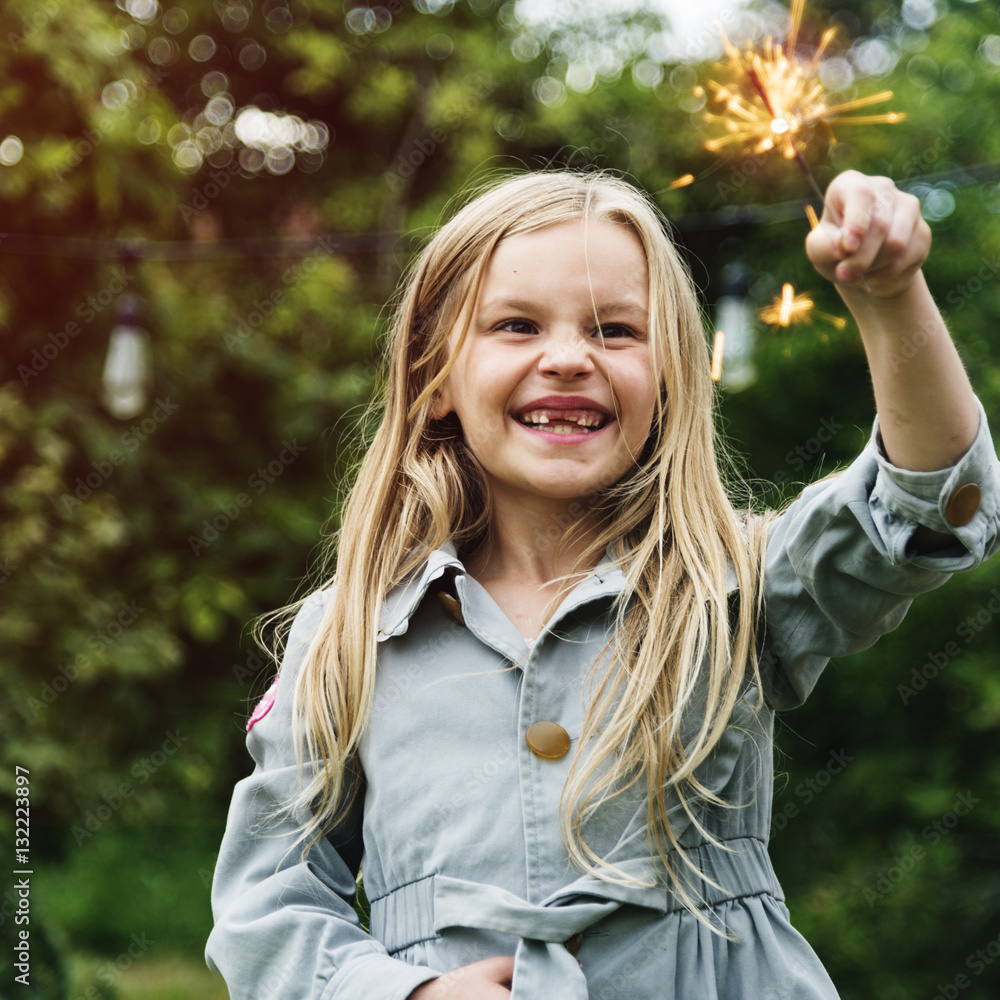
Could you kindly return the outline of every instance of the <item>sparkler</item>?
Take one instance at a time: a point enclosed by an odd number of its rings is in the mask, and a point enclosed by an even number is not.
[[[905,119],[904,113],[894,112],[858,116],[847,113],[892,99],[891,90],[839,103],[829,101],[819,73],[824,57],[837,32],[833,26],[824,32],[810,59],[799,59],[796,49],[806,0],[792,0],[786,37],[783,45],[768,36],[759,50],[749,41],[741,51],[720,28],[728,76],[721,81],[712,80],[707,84],[715,102],[723,106],[721,113],[706,112],[706,121],[723,125],[725,132],[706,141],[705,148],[714,153],[731,146],[742,147],[747,154],[762,155],[778,149],[786,159],[794,160],[822,204],[825,198],[802,152],[821,129],[831,146],[837,144],[833,124],[892,124]],[[807,293],[796,295],[792,285],[786,283],[771,305],[759,310],[759,319],[773,326],[785,328],[821,317],[840,330],[847,324],[843,318],[819,312]],[[720,378],[720,338],[718,334],[713,359],[713,378]],[[815,229],[819,221],[812,205],[805,205],[810,226]],[[702,96],[705,89],[698,87],[695,94]],[[681,178],[673,186],[682,186]]]
[[[711,364],[711,379],[717,382],[721,379],[723,358],[725,343],[725,333],[721,330],[717,330],[715,334]]]
[[[824,87],[819,78],[819,70],[824,54],[837,31],[834,26],[824,32],[813,56],[807,61],[801,61],[795,51],[805,0],[792,0],[789,24],[784,46],[767,37],[759,51],[749,41],[741,52],[720,29],[730,79],[724,82],[710,81],[708,85],[716,101],[724,105],[724,114],[706,113],[706,120],[724,125],[725,134],[708,140],[705,145],[709,151],[716,152],[732,144],[742,145],[749,153],[762,154],[778,148],[786,158],[795,160],[819,198],[824,197],[802,153],[818,127],[823,127],[832,145],[837,143],[831,125],[842,122],[857,124],[890,124],[902,120],[906,115],[896,112],[845,118],[845,113],[889,100],[893,92],[886,91],[844,102],[828,104]]]
[[[846,325],[846,319],[815,310],[815,304],[807,293],[795,294],[793,286],[786,282],[782,288],[782,294],[774,298],[772,304],[758,311],[758,316],[763,322],[773,326],[786,328],[793,325],[811,322],[814,316],[825,319],[838,329],[843,329]]]

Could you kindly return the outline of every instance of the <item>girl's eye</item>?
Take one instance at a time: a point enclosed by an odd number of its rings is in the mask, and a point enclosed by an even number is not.
[[[509,319],[498,324],[497,329],[508,331],[514,333],[532,333],[536,332],[535,326],[531,322],[520,319]]]
[[[605,339],[611,339],[627,337],[635,337],[637,333],[629,327],[618,324],[608,324],[600,327],[595,331],[595,336]]]

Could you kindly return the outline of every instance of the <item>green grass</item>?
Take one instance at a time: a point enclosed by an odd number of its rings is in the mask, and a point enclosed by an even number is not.
[[[69,956],[67,963],[69,989],[66,1000],[171,1000],[229,1000],[229,995],[222,977],[210,971],[203,963],[183,954],[143,957],[127,969],[115,970],[104,956],[78,954]]]

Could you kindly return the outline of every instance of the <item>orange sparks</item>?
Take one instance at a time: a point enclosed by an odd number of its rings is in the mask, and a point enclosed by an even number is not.
[[[676,189],[687,186],[693,183],[695,179],[694,175],[690,173],[687,173],[674,180],[669,186],[670,189]]]
[[[773,326],[785,328],[799,324],[812,322],[814,316],[826,320],[838,329],[843,329],[846,325],[845,319],[815,310],[815,304],[807,293],[795,294],[793,286],[788,283],[784,283],[781,295],[776,297],[770,305],[758,311],[758,316],[763,322]]]
[[[711,377],[713,381],[718,382],[721,378],[725,339],[725,333],[721,330],[717,330],[715,334],[711,365]]]
[[[859,124],[895,123],[903,119],[905,114],[893,112],[877,115],[844,117],[844,113],[889,100],[894,95],[888,91],[840,103],[828,103],[825,89],[819,77],[819,66],[837,29],[831,28],[824,32],[813,56],[807,60],[800,60],[795,51],[805,0],[792,0],[789,25],[784,46],[767,36],[760,51],[749,41],[742,51],[734,45],[720,28],[727,63],[728,79],[723,82],[710,81],[709,86],[715,101],[723,105],[724,111],[718,114],[706,113],[706,120],[723,125],[726,133],[705,142],[706,149],[715,152],[731,144],[740,144],[749,152],[760,154],[779,148],[787,159],[801,157],[801,146],[807,145],[816,127],[822,124],[832,144],[836,142],[830,125],[840,122]]]
[[[812,205],[807,203],[805,207],[805,210],[811,229],[816,229],[819,224],[819,220],[815,210]]]

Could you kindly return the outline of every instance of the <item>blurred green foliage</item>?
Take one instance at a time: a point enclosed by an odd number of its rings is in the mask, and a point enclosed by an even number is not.
[[[799,212],[767,214],[770,206],[810,196],[803,177],[783,160],[712,159],[693,87],[710,76],[710,66],[653,62],[642,43],[660,22],[655,14],[589,22],[582,6],[555,31],[529,27],[511,2],[343,4],[334,0],[159,4],[152,0],[9,0],[0,11],[0,102],[4,133],[21,141],[23,156],[0,135],[0,200],[4,233],[107,241],[102,260],[35,243],[0,255],[0,635],[4,635],[2,817],[10,822],[15,763],[31,769],[33,928],[39,928],[37,996],[64,996],[60,955],[106,962],[127,953],[133,934],[150,936],[148,967],[179,951],[197,961],[211,922],[207,891],[232,785],[251,768],[242,741],[245,716],[274,670],[249,640],[248,620],[291,599],[343,497],[358,420],[376,378],[383,307],[409,258],[461,186],[499,170],[564,163],[625,171],[656,198],[673,221],[709,310],[723,289],[725,265],[743,262],[754,306],[766,305],[786,280],[813,292],[819,309],[846,314],[802,253],[806,224]],[[1000,571],[995,561],[924,598],[899,630],[867,653],[832,665],[808,705],[783,720],[773,853],[795,919],[847,999],[929,997],[964,973],[972,978],[968,997],[996,995],[1000,965],[974,958],[1000,936],[1000,770],[995,753],[1000,717],[996,613]],[[958,169],[1000,161],[1000,22],[984,0],[898,4],[815,0],[802,27],[806,46],[833,20],[843,29],[833,52],[891,59],[844,94],[891,87],[907,121],[891,127],[837,126],[838,145],[806,151],[821,185],[846,167],[926,184],[920,190],[935,236],[927,273],[994,425],[1000,420],[998,175]],[[754,385],[723,397],[720,415],[763,499],[774,504],[857,453],[874,413],[857,331],[816,324],[756,334]],[[153,340],[154,382],[146,411],[122,423],[102,410],[99,383],[118,291],[142,295]],[[325,149],[299,149],[292,169],[238,138],[233,116],[247,106],[327,127]],[[583,93],[564,86],[576,52],[591,51],[594,31],[632,53]],[[189,260],[128,255],[129,240],[183,241],[196,252]],[[117,996],[126,974],[99,977],[99,966],[73,980],[80,995]],[[300,249],[266,254],[217,242],[294,237]],[[934,833],[967,789],[976,804],[942,836]],[[696,184],[671,190],[671,181],[691,171]],[[903,691],[923,668],[924,689]],[[14,930],[6,908],[0,937]]]

